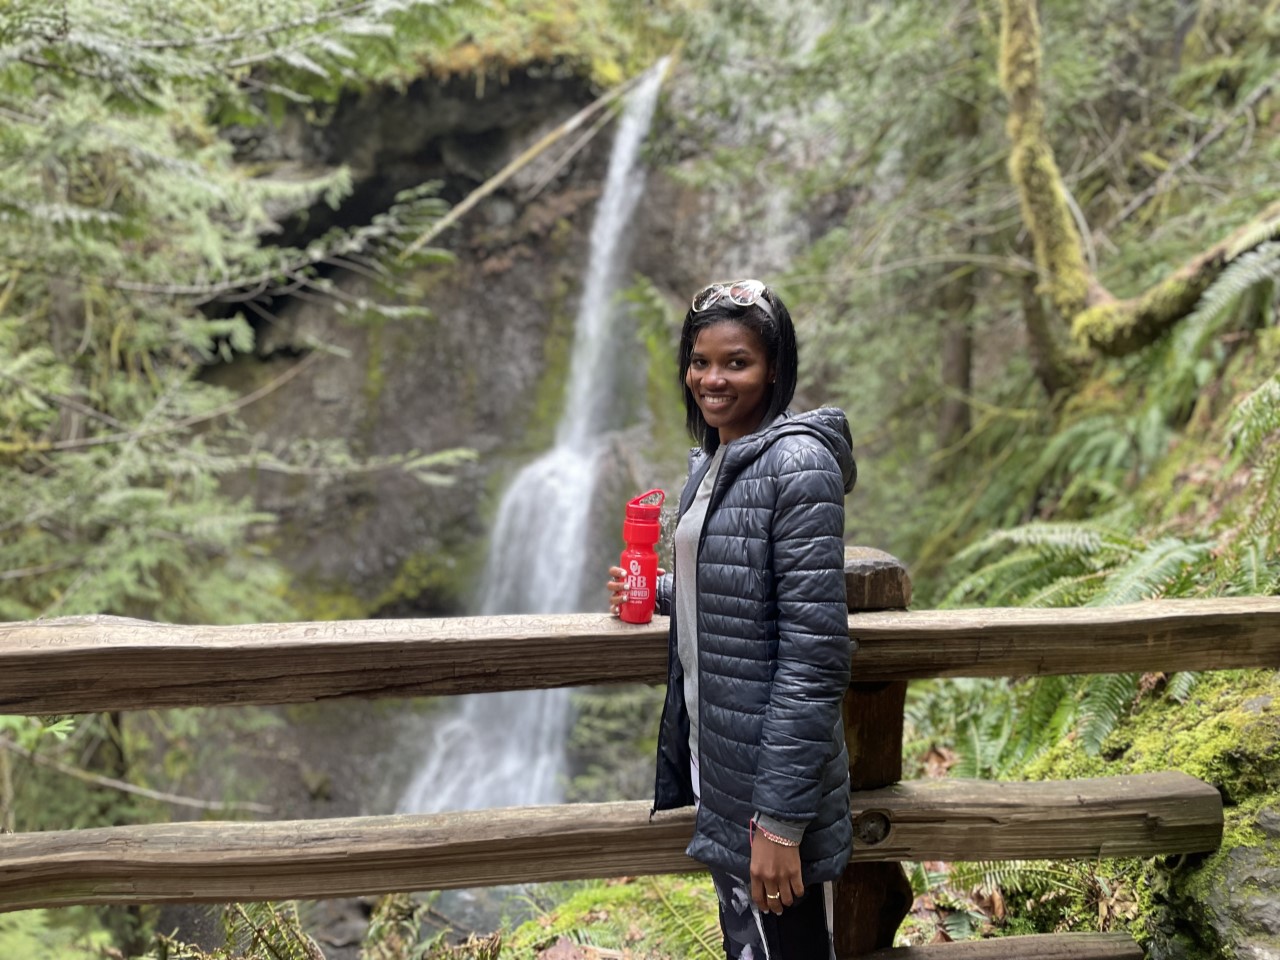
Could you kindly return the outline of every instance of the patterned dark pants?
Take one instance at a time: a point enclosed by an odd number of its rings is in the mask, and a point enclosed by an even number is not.
[[[809,885],[802,896],[779,914],[758,911],[751,899],[749,883],[712,868],[711,875],[719,903],[719,916],[727,960],[835,960],[832,936],[832,883]]]

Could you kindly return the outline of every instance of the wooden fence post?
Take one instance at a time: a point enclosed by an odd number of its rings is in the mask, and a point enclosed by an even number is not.
[[[910,882],[902,866],[895,862],[850,863],[836,888],[834,924],[836,954],[842,960],[891,946],[898,927],[910,911],[913,900]],[[907,681],[852,683],[844,698],[843,717],[853,791],[877,789],[901,780],[904,709]],[[849,612],[907,608],[911,598],[911,581],[903,563],[885,552],[865,547],[848,547],[845,556],[845,572]],[[866,823],[854,822],[855,845],[882,840],[883,818],[869,818]],[[857,677],[857,657],[855,652],[852,676]]]

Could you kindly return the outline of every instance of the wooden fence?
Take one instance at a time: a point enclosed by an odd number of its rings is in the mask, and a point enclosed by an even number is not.
[[[1222,812],[1218,790],[1180,772],[1045,783],[1009,783],[951,779],[901,782],[903,707],[908,679],[1280,667],[1280,597],[1161,602],[1097,609],[1002,609],[908,612],[911,584],[899,561],[877,551],[851,547],[846,557],[851,636],[859,643],[844,709],[853,783],[854,853],[838,894],[837,949],[842,958],[874,953],[932,960],[939,947],[887,949],[912,900],[900,861],[1144,856],[1211,851],[1221,842]],[[603,614],[247,625],[229,627],[177,626],[100,616],[0,625],[0,713],[59,714],[186,706],[295,703],[338,697],[399,697],[634,682],[661,683],[665,680],[666,620],[635,628]],[[647,801],[471,812],[279,822],[203,822],[142,825],[0,836],[0,911],[83,904],[237,901],[348,896],[387,892],[700,870],[683,852],[692,830],[691,810],[649,816]],[[1142,953],[1128,936],[1098,934],[1023,937],[943,945],[948,960],[1000,958],[1137,958]]]

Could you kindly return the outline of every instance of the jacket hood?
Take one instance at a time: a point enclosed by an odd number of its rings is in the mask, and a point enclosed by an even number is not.
[[[839,408],[825,407],[797,414],[787,411],[755,432],[732,443],[726,451],[724,472],[736,473],[741,466],[753,461],[766,449],[785,436],[800,434],[811,436],[819,440],[831,451],[839,466],[843,477],[845,494],[851,492],[856,482],[857,470],[852,451],[852,439],[847,417]]]

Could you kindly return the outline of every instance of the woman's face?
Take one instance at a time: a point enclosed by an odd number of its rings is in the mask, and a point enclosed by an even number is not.
[[[769,388],[775,376],[762,340],[754,331],[736,322],[727,320],[705,328],[696,335],[685,381],[708,425],[718,431],[720,442],[727,443],[752,433],[760,424],[768,406]]]

